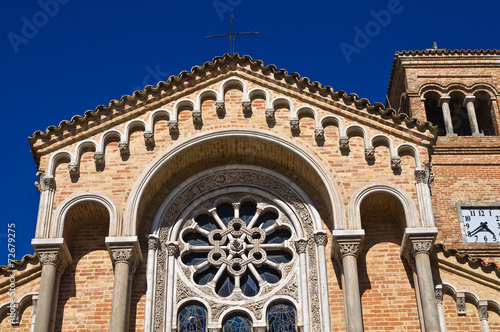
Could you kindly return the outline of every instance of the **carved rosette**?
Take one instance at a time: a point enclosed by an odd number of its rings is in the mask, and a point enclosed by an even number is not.
[[[315,128],[314,132],[315,136],[315,139],[320,140],[324,140],[325,136],[324,135],[324,129],[322,128]]]
[[[179,129],[177,121],[173,120],[170,120],[168,124],[169,129],[169,133],[172,135],[173,134],[177,134],[179,133]]]
[[[215,104],[215,106],[217,114],[221,115],[225,114],[225,102],[223,101],[216,101]]]
[[[202,115],[201,110],[194,110],[192,113],[193,123],[197,124],[202,122]]]
[[[457,313],[460,315],[465,315],[466,313],[466,305],[465,298],[464,294],[457,294],[456,303],[457,309]]]
[[[365,157],[367,160],[371,160],[375,159],[375,151],[374,147],[369,147],[365,148]]]
[[[124,141],[120,141],[118,144],[118,149],[119,147],[120,154],[125,155],[130,153],[129,145],[128,142]]]
[[[325,232],[319,231],[315,233],[314,234],[314,240],[317,246],[326,246],[326,245],[328,241],[327,233]]]
[[[273,108],[266,108],[265,114],[266,120],[270,121],[275,119],[275,112]]]
[[[72,163],[68,164],[68,169],[70,176],[77,176],[79,173],[79,165],[75,163]]]
[[[415,257],[418,254],[429,254],[431,249],[432,241],[430,240],[423,240],[419,241],[412,241],[409,253],[411,257]]]
[[[435,296],[436,302],[438,305],[442,305],[443,301],[443,296],[442,289],[440,289],[436,288],[435,291]]]
[[[244,114],[248,114],[252,112],[251,103],[251,101],[243,101],[242,104],[242,110]]]
[[[54,177],[45,175],[45,173],[41,172],[37,172],[37,176],[39,179],[39,181],[35,182],[35,186],[39,192],[47,191],[47,190],[51,191],[55,191],[56,187],[55,181]]]
[[[94,161],[96,165],[96,166],[100,166],[104,165],[105,161],[104,157],[104,153],[102,152],[95,152],[94,155]]]
[[[339,243],[339,255],[341,258],[341,259],[346,256],[353,256],[357,257],[359,249],[359,244],[357,243]]]
[[[292,132],[296,132],[300,130],[300,121],[297,119],[294,119],[290,120],[290,128]]]
[[[349,150],[349,138],[340,138],[339,141],[339,148],[342,150]]]
[[[489,317],[487,305],[479,305],[478,307],[478,311],[479,319],[482,320],[488,320]]]
[[[145,143],[147,146],[151,146],[155,144],[154,135],[154,133],[150,131],[145,131],[144,133],[144,137]]]
[[[401,168],[401,158],[398,156],[393,156],[395,157],[391,157],[391,168],[396,170]]]
[[[307,250],[307,246],[308,242],[307,239],[297,239],[295,242],[295,244],[296,250],[298,254],[305,254]]]
[[[158,245],[159,243],[157,238],[153,236],[149,236],[148,241],[148,250],[155,250],[155,252],[158,248]]]

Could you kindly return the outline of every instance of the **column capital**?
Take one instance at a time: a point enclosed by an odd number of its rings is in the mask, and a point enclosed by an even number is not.
[[[428,254],[432,251],[437,234],[438,230],[434,227],[430,227],[426,228],[406,228],[404,233],[400,251],[400,255],[405,258],[409,261],[414,257],[419,254]]]
[[[443,302],[443,298],[442,285],[436,285],[435,288],[435,294],[436,302],[438,305],[442,305]]]
[[[58,273],[62,274],[66,268],[72,264],[72,258],[64,238],[53,238],[49,239],[32,239],[32,245],[39,259],[42,266],[49,264],[54,265],[57,269]]]
[[[166,244],[166,247],[168,256],[176,256],[179,252],[179,246],[178,242],[171,241]]]
[[[478,311],[479,319],[481,320],[485,320],[487,321],[489,317],[488,310],[488,301],[481,300],[478,304]]]
[[[323,230],[319,230],[314,232],[314,240],[317,246],[326,246],[328,239],[327,232]]]
[[[300,238],[300,239],[295,240],[295,244],[296,250],[298,254],[306,253],[308,241],[304,238]]]
[[[449,103],[451,99],[451,97],[449,96],[441,96],[438,102],[438,105],[441,107],[443,103]]]
[[[137,236],[125,236],[123,237],[106,237],[105,242],[109,253],[111,258],[114,265],[119,262],[123,262],[128,263],[130,267],[134,267],[138,265],[142,262],[142,254],[140,248],[139,242]]]
[[[463,106],[465,106],[470,102],[475,102],[476,98],[475,96],[465,96]]]
[[[35,181],[35,186],[39,192],[47,191],[47,190],[51,191],[55,191],[56,187],[55,179],[53,176],[49,176],[47,175],[43,172],[37,172],[36,176],[38,177],[39,181]]]
[[[153,235],[149,235],[148,238],[148,250],[154,250],[156,251],[158,249],[159,241],[157,237]]]
[[[364,230],[334,230],[332,233],[332,258],[339,262],[340,262],[344,256],[351,255],[357,257],[362,250],[363,243],[365,234]]]

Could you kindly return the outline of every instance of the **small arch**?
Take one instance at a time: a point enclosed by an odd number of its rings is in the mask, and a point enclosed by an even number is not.
[[[426,114],[426,120],[438,126],[438,136],[446,136],[446,130],[442,108],[440,104],[442,94],[434,90],[426,91],[423,96],[424,106]]]
[[[76,146],[75,153],[71,162],[79,165],[80,163],[81,155],[85,152],[92,151],[96,152],[98,145],[95,141],[91,140],[86,140],[82,142],[81,142]]]
[[[399,145],[396,149],[397,153],[397,155],[401,156],[405,155],[409,155],[413,157],[415,162],[415,169],[418,170],[422,170],[422,168],[420,158],[420,154],[418,150],[413,145],[406,143],[404,143]]]
[[[483,90],[478,90],[474,92],[475,102],[475,110],[480,134],[482,133],[487,136],[495,135],[492,113],[492,100],[494,100],[489,91]]]
[[[195,108],[195,103],[191,100],[187,99],[183,99],[178,101],[177,101],[174,106],[173,117],[172,115],[172,120],[178,121],[178,117],[180,112],[186,109],[188,109],[192,112]]]
[[[319,127],[319,123],[318,118],[317,111],[312,108],[308,106],[302,106],[298,108],[296,112],[296,117],[300,119],[300,118],[308,116],[312,118],[314,120],[315,128],[317,128]]]
[[[374,193],[383,193],[391,195],[398,199],[402,206],[404,211],[405,221],[405,225],[400,225],[404,228],[409,228],[422,227],[418,218],[418,213],[415,202],[407,192],[401,188],[393,184],[377,183],[373,183],[357,189],[349,199],[347,211],[348,215],[348,229],[362,229],[361,222],[361,204],[366,197]]]
[[[219,98],[224,99],[226,91],[231,87],[235,86],[240,87],[243,93],[243,101],[244,101],[248,100],[248,96],[246,83],[242,80],[238,78],[233,77],[228,79],[222,83],[220,89]],[[225,100],[221,100],[219,101],[223,101]]]
[[[143,129],[145,132],[148,127],[147,123],[144,121],[140,119],[135,119],[131,121],[125,126],[124,134],[123,137],[125,142],[129,143],[130,135],[131,132],[138,129]]]
[[[48,176],[53,177],[54,177],[56,168],[60,163],[66,162],[70,162],[74,159],[72,154],[68,151],[60,151],[55,153],[55,154],[51,156],[48,167]]]
[[[96,152],[101,153],[103,153],[109,141],[114,140],[120,141],[124,141],[124,138],[121,132],[118,131],[113,129],[114,130],[109,130],[107,131],[101,136],[98,148],[97,147]]]
[[[256,321],[256,318],[252,311],[244,307],[238,306],[236,306],[225,310],[220,316],[219,320],[219,324],[224,325],[227,321],[229,319],[236,316],[241,316],[245,317],[251,321],[252,325],[253,326]]]
[[[254,88],[248,92],[248,98],[249,100],[253,100],[254,98],[263,97],[266,103],[266,108],[271,108],[272,106],[269,94],[266,90],[259,88]]]
[[[367,134],[364,128],[358,125],[351,125],[346,128],[345,132],[345,136],[349,138],[356,136],[362,137],[364,145],[364,148],[367,148],[369,146]]]
[[[382,146],[386,146],[389,150],[390,154],[390,157],[393,157],[397,155],[394,153],[394,149],[392,139],[387,136],[387,135],[382,134],[378,134],[374,136],[373,136],[370,141],[371,146],[375,146],[374,147],[382,145]]]
[[[169,111],[165,109],[158,109],[154,111],[150,115],[149,119],[149,123],[147,127],[146,126],[146,131],[154,132],[155,123],[159,120],[162,119],[166,119],[170,121],[173,117],[171,111]]]
[[[118,236],[122,235],[123,216],[122,211],[113,199],[106,194],[101,192],[94,192],[91,191],[77,194],[67,199],[60,204],[55,211],[51,225],[48,238],[62,238],[64,234],[64,229],[66,216],[73,207],[83,202],[95,202],[104,206],[107,210],[109,214],[109,219],[110,223],[109,228],[109,236]]]
[[[209,97],[214,99],[215,100],[219,100],[220,98],[218,94],[215,90],[211,89],[206,89],[199,93],[197,97],[197,101],[195,106],[195,110],[201,110],[202,103],[204,99]]]
[[[204,314],[204,323],[202,323],[202,327],[201,331],[206,331],[207,322],[210,321],[209,314],[209,310],[206,309],[211,307],[205,302],[201,299],[195,299],[189,298],[191,299],[186,299],[181,302],[178,306],[179,310],[177,311],[176,318],[176,323],[178,331],[186,331],[185,329],[181,329],[181,322],[184,321],[185,322],[190,319],[186,317],[181,317],[182,311],[188,308],[195,306],[199,306],[205,312],[201,312]],[[185,313],[194,313],[190,311]],[[199,314],[199,312],[195,312],[195,314]],[[188,331],[192,331],[191,329],[186,330]],[[199,311],[198,309],[194,311]],[[195,308],[190,308],[193,309]]]
[[[18,315],[16,318],[18,322],[22,322],[22,316],[24,312],[29,305],[33,306],[33,299],[34,297],[38,297],[38,293],[30,293],[23,295],[18,301],[12,302],[16,305],[17,315]],[[8,301],[1,305],[0,306],[0,322],[4,320],[10,313],[10,307],[11,301]]]
[[[294,106],[292,102],[288,98],[284,97],[278,97],[274,99],[273,99],[271,103],[274,110],[285,105],[286,105],[286,108],[288,108],[290,112],[290,115],[292,119],[296,119],[296,116]]]
[[[333,115],[328,115],[323,117],[320,121],[320,126],[324,128],[328,126],[332,125],[337,127],[339,132],[339,137],[341,136],[345,136],[345,134],[342,121],[337,117]]]

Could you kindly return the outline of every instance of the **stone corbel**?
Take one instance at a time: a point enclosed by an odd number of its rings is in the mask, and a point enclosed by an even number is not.
[[[225,107],[225,102],[223,100],[219,100],[215,102],[216,113],[220,116],[223,116],[225,113],[226,112]]]
[[[202,121],[202,114],[201,110],[194,110],[192,113],[193,123],[196,124],[200,124]]]
[[[119,262],[124,262],[130,265],[130,271],[135,271],[135,269],[142,261],[142,255],[139,243],[137,236],[128,236],[123,237],[106,237],[105,242],[109,253],[111,258],[114,265]]]
[[[155,145],[154,134],[152,131],[145,131],[144,134],[145,145],[148,146],[153,146]]]
[[[343,151],[349,151],[349,137],[345,136],[341,136],[339,139],[339,149]]]
[[[170,120],[168,124],[169,130],[170,135],[177,135],[179,132],[178,122],[175,120]]]
[[[324,132],[324,128],[320,127],[319,128],[315,128],[314,132],[316,141],[317,140],[322,141],[325,139]]]
[[[266,120],[269,121],[274,121],[275,119],[275,112],[274,108],[266,108],[265,112]]]
[[[251,101],[249,100],[246,100],[242,101],[242,110],[245,115],[248,115],[252,113]]]
[[[53,176],[49,176],[47,175],[43,172],[37,172],[36,176],[38,177],[39,181],[35,181],[35,186],[39,192],[47,191],[47,190],[51,191],[55,191],[56,187],[55,180]]]
[[[342,263],[342,257],[349,255],[355,256],[357,258],[362,251],[362,247],[365,235],[364,230],[336,230],[332,231],[332,248],[331,257],[335,260],[340,264]]]

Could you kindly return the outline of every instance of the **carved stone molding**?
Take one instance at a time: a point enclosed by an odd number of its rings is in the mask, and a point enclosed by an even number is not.
[[[295,132],[300,130],[300,121],[297,119],[294,119],[290,120],[290,127],[291,131]]]
[[[431,249],[432,244],[432,240],[422,240],[418,241],[412,241],[409,253],[410,253],[410,256],[415,257],[415,255],[420,254],[429,254]]]
[[[39,192],[48,191],[46,190],[55,191],[56,188],[55,179],[54,177],[45,175],[45,173],[41,172],[37,172],[37,176],[39,179],[39,181],[35,182],[35,186]]]
[[[349,150],[349,138],[342,138],[342,136],[339,140],[339,149],[344,150]]]
[[[223,101],[216,101],[215,104],[215,106],[217,114],[221,115],[225,114],[225,102]]]
[[[248,114],[252,112],[251,103],[251,101],[243,101],[242,104],[242,110],[244,114]]]
[[[202,115],[201,110],[194,110],[192,113],[193,123],[197,124],[202,122]]]
[[[150,131],[145,131],[144,134],[145,145],[150,146],[154,145],[155,142],[154,137],[154,133]]]
[[[175,256],[177,255],[179,251],[179,247],[177,243],[172,242],[168,242],[170,243],[167,243],[167,252],[168,256]]]
[[[443,296],[442,289],[438,288],[435,289],[435,294],[436,302],[438,305],[442,305],[443,301]]]
[[[274,120],[275,118],[275,112],[273,108],[266,108],[265,114],[266,120],[271,121],[269,120]]]
[[[105,161],[104,157],[104,153],[102,152],[95,152],[94,155],[94,161],[97,166],[99,166],[104,165]]]
[[[314,132],[315,136],[316,139],[319,140],[324,140],[325,136],[324,135],[324,129],[322,128],[315,128]]]
[[[327,233],[323,231],[318,231],[314,233],[314,240],[317,246],[326,246],[328,239]]]
[[[480,304],[478,307],[478,311],[479,319],[482,320],[488,320],[489,317],[487,304]]]
[[[129,145],[128,142],[122,141],[121,140],[118,144],[118,149],[119,147],[120,154],[125,155],[130,153]]]
[[[113,264],[120,263],[126,263],[130,265],[132,265],[134,261],[132,250],[132,249],[111,249]]]
[[[371,160],[375,158],[375,151],[374,147],[369,147],[365,148],[365,157],[367,160]]]
[[[71,163],[69,164],[68,165],[68,170],[70,175],[73,176],[77,176],[79,173],[79,165],[75,163]]]
[[[155,252],[158,248],[158,245],[159,243],[157,238],[153,236],[149,236],[148,241],[148,250],[155,250]]]
[[[401,158],[398,156],[394,156],[396,157],[391,157],[391,168],[394,169],[400,169],[401,167]]]
[[[297,253],[300,254],[306,253],[307,249],[307,245],[308,243],[307,239],[298,239],[295,241],[295,245]]]
[[[461,293],[457,293],[456,299],[457,313],[460,315],[465,315],[466,313],[466,309],[465,294]]]
[[[349,255],[357,257],[359,250],[359,244],[357,243],[339,243],[338,248],[339,246],[339,257],[342,258],[345,256],[349,256]]]

